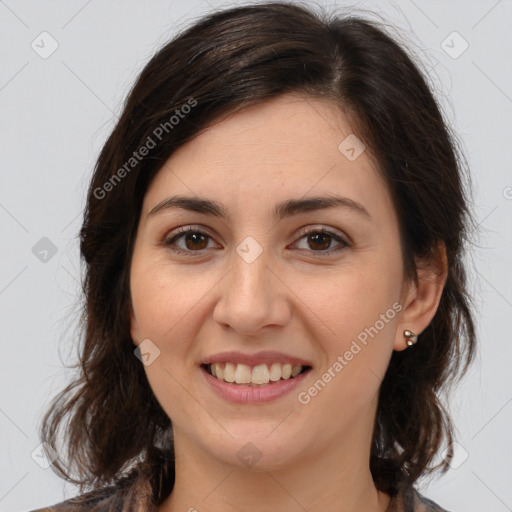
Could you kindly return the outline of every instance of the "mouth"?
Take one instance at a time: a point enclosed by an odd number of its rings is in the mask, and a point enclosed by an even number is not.
[[[204,371],[214,378],[222,382],[247,387],[263,387],[275,385],[284,381],[290,381],[310,371],[313,368],[309,365],[285,363],[263,363],[255,365],[249,365],[240,363],[222,362],[217,362],[201,365]]]

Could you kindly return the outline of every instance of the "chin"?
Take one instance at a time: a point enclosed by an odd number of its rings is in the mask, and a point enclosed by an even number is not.
[[[255,472],[276,471],[288,467],[296,462],[299,456],[303,456],[307,443],[298,443],[296,437],[292,435],[285,435],[290,444],[284,444],[282,438],[275,437],[271,440],[266,433],[265,437],[254,435],[236,436],[232,439],[227,440],[223,443],[216,443],[213,451],[211,443],[206,447],[210,452],[212,457],[219,462],[235,468],[237,470],[244,470]]]

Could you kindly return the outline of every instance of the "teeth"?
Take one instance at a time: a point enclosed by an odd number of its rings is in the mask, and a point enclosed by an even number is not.
[[[265,364],[261,364],[253,367],[252,371],[250,366],[243,364],[228,363],[214,363],[210,365],[211,374],[215,377],[230,383],[243,384],[265,385],[270,382],[275,382],[282,379],[286,380],[291,377],[295,377],[301,373],[303,366],[297,365],[293,367],[290,363],[283,364],[279,363],[274,363],[269,367]]]
[[[231,383],[235,381],[235,365],[231,363],[227,363],[225,364],[224,373],[224,380]]]
[[[274,363],[271,365],[270,372],[270,380],[273,381],[277,381],[281,379],[281,373],[282,375],[281,368],[281,364],[279,363]]]
[[[282,365],[282,377],[283,379],[287,379],[290,378],[292,372],[292,368],[291,364],[287,363],[287,364]]]
[[[255,384],[265,384],[269,383],[270,375],[266,364],[260,364],[262,365],[255,366],[252,371],[252,375],[251,382]]]
[[[291,376],[293,377],[296,377],[302,370],[302,365],[298,365],[294,367],[293,367],[291,372]]]
[[[235,375],[235,382],[238,384],[247,384],[251,382],[251,371],[249,366],[242,364],[238,364],[236,368]]]
[[[220,364],[218,363],[216,363],[210,366],[212,366],[212,372],[213,374],[213,369],[215,369],[215,376],[220,379],[224,379],[224,375],[225,373]]]

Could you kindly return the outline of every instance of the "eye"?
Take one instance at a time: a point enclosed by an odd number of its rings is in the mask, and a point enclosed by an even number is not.
[[[192,226],[186,226],[178,229],[176,233],[164,241],[164,245],[170,248],[176,253],[181,254],[201,253],[208,248],[208,242],[213,239],[206,233]],[[302,235],[299,240],[306,239],[307,246],[306,250],[310,249],[310,252],[321,253],[318,255],[330,254],[341,250],[351,245],[334,232],[323,228],[319,229],[311,228],[302,228],[298,234]],[[338,245],[335,249],[330,248],[334,240]],[[181,241],[184,245],[177,245]]]
[[[333,253],[344,249],[351,244],[347,242],[336,233],[324,228],[303,228],[299,233],[301,236],[300,240],[305,239],[307,245],[306,250],[311,249],[311,252],[320,253],[320,255]],[[332,249],[331,246],[333,241],[338,242],[338,247]]]
[[[178,228],[177,234],[164,241],[164,245],[170,247],[175,252],[181,254],[196,252],[201,252],[208,248],[208,240],[212,238],[204,232],[197,229],[192,226]],[[184,241],[185,247],[175,246],[175,241]]]

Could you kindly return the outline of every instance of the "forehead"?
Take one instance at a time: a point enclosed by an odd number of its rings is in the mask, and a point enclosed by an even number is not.
[[[248,153],[260,163],[283,167],[283,171],[289,169],[291,163],[296,165],[303,161],[317,160],[320,165],[328,160],[333,161],[338,159],[340,155],[339,144],[352,134],[352,129],[344,114],[330,101],[291,94],[287,94],[250,107],[217,121],[197,137],[195,147],[197,157],[203,156],[211,159],[211,164],[227,165],[227,156],[247,167],[251,167],[252,163],[247,157]],[[182,147],[175,154],[183,151],[188,148]]]
[[[320,195],[330,192],[342,194],[364,204],[377,215],[391,205],[390,194],[373,158],[356,137],[344,113],[333,102],[289,94],[247,108],[216,122],[177,150],[158,173],[146,195],[144,208],[147,212],[170,193],[214,197],[232,205],[267,208],[267,204],[308,195]]]

